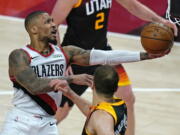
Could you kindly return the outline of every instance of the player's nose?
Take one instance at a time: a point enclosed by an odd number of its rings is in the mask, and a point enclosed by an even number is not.
[[[57,26],[53,21],[51,24],[53,28],[57,28]]]

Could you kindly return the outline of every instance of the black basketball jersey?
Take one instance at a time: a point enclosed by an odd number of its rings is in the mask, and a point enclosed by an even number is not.
[[[168,0],[168,7],[166,11],[166,18],[170,20],[170,21],[175,23],[179,28],[180,24],[180,0]]]
[[[169,4],[170,8],[170,12],[171,16],[177,17],[180,18],[180,0],[170,0],[169,2],[170,6]]]
[[[115,98],[116,102],[114,103],[103,102],[92,108],[91,112],[88,117],[84,126],[84,128],[82,132],[82,135],[93,135],[87,130],[86,126],[93,112],[95,112],[97,110],[102,110],[108,112],[114,119],[114,134],[117,135],[124,135],[127,127],[127,109],[124,101],[120,100],[122,99]]]
[[[112,5],[112,0],[79,0],[79,2],[72,10],[66,19],[68,27],[62,43],[63,46],[68,45],[75,45],[85,49],[90,49],[94,48],[99,49],[103,49],[106,44],[107,46],[107,40],[106,36],[107,32],[108,18],[109,12]]]

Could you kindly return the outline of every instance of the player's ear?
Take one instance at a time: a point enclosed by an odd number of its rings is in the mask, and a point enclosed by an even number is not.
[[[31,33],[36,34],[38,30],[37,26],[33,25],[30,29]]]

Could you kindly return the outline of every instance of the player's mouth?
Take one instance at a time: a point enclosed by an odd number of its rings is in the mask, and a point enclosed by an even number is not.
[[[56,37],[57,30],[52,30],[51,32],[52,36],[55,36]]]

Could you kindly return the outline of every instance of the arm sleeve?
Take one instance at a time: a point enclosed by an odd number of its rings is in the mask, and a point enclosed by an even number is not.
[[[106,65],[104,64],[113,65],[117,65],[123,63],[127,63],[140,61],[141,60],[140,57],[140,52],[126,51],[115,50],[107,51],[93,49],[90,53],[90,65],[95,65],[99,64]]]

